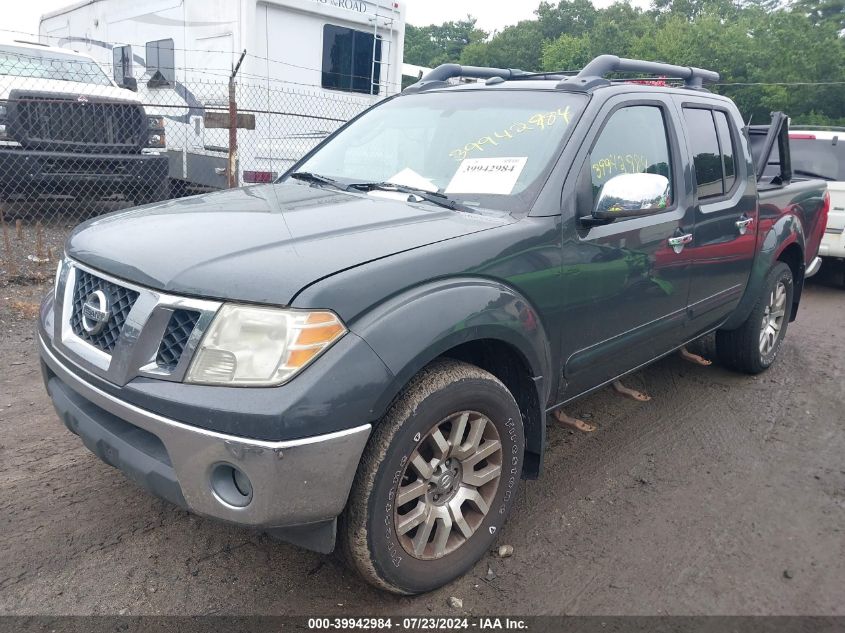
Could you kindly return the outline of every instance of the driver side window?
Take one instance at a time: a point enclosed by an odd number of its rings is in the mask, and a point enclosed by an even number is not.
[[[669,179],[670,185],[667,206],[671,206],[673,197],[673,178],[666,126],[662,109],[657,106],[638,105],[621,108],[611,115],[595,143],[589,157],[587,166],[591,171],[592,200],[594,204],[603,185],[613,177],[621,174],[642,173],[650,173],[662,175]]]

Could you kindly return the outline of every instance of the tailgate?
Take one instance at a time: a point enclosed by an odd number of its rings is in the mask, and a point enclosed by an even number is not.
[[[840,181],[838,182],[828,182],[828,190],[830,194],[831,203],[827,226],[827,232],[831,233],[840,234],[845,230],[845,182]]]

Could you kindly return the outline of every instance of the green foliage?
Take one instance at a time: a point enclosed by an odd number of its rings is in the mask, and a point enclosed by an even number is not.
[[[466,20],[452,21],[437,25],[431,25],[423,27],[416,27],[412,25],[406,25],[404,59],[406,63],[429,67],[433,67],[443,63],[458,61],[464,48],[475,42],[481,42],[485,40],[488,34],[482,30],[476,28],[476,20],[468,15]]]
[[[477,42],[465,48],[462,53],[459,60],[461,64],[511,68],[521,68],[525,70],[539,70],[542,53],[543,40],[541,30],[537,21],[527,20],[504,29],[485,42]]]
[[[526,70],[570,70],[580,68],[595,56],[606,53],[713,69],[721,73],[724,84],[712,88],[734,99],[747,119],[764,123],[772,110],[783,110],[797,123],[824,125],[845,122],[845,0],[794,0],[789,6],[778,0],[652,0],[652,7],[645,11],[622,1],[598,10],[587,0],[541,1],[536,11],[536,19],[523,21],[490,36],[476,28],[474,19],[422,27],[407,26],[405,61],[430,67],[449,61],[473,65],[522,68]],[[799,83],[816,85],[781,85]]]

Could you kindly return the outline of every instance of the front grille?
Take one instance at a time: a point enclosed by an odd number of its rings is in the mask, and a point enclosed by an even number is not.
[[[94,175],[98,176],[109,175],[125,175],[131,173],[131,164],[125,160],[112,160],[91,158],[75,159],[69,159],[63,158],[48,158],[41,161],[41,172],[47,174],[74,175]]]
[[[200,317],[200,312],[190,310],[178,309],[173,312],[161,341],[156,358],[157,365],[163,369],[172,372],[176,368],[189,339]]]
[[[135,152],[146,144],[146,121],[142,107],[138,104],[107,102],[91,100],[81,101],[31,94],[18,94],[8,100],[11,108],[10,134],[24,146],[52,151],[117,152]]]
[[[139,296],[138,292],[110,282],[77,268],[76,273],[76,279],[72,302],[70,322],[71,328],[75,335],[88,342],[95,347],[107,353],[112,353],[123,328],[128,315]],[[91,294],[97,290],[101,290],[105,295],[108,301],[110,316],[107,324],[101,331],[93,335],[88,333],[83,326],[83,305]]]

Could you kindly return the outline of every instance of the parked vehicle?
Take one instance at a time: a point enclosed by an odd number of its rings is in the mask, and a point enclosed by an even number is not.
[[[821,129],[802,126],[795,126],[789,136],[793,170],[797,175],[825,178],[831,201],[831,208],[825,233],[820,245],[819,254],[823,259],[845,259],[845,128],[833,128]]]
[[[134,93],[116,86],[91,57],[62,49],[21,42],[0,44],[0,197],[7,198],[18,195],[32,196],[47,193],[69,193],[83,199],[94,199],[120,193],[139,203],[159,201],[167,197],[167,158],[150,148],[163,147],[159,118],[148,116]]]
[[[238,70],[237,106],[244,120],[238,123],[238,175],[240,183],[270,183],[339,126],[388,94],[401,90],[405,19],[404,2],[356,0],[231,0],[211,3],[206,0],[164,0],[150,3],[133,0],[97,0],[68,6],[42,16],[38,35],[47,43],[85,50],[110,69],[116,82],[136,89],[141,100],[164,119],[171,177],[179,187],[227,188],[229,79],[242,51],[248,51]]]
[[[88,221],[69,238],[54,290],[42,305],[39,340],[45,383],[62,420],[98,456],[162,497],[202,515],[262,529],[305,547],[328,553],[338,542],[363,578],[388,591],[410,594],[431,590],[466,572],[489,548],[504,527],[522,477],[538,477],[544,459],[546,414],[713,331],[722,363],[753,375],[775,362],[790,321],[796,317],[805,278],[818,269],[817,251],[829,204],[823,181],[789,177],[788,152],[780,165],[781,181],[759,185],[740,114],[730,100],[702,89],[718,73],[602,55],[575,76],[446,65],[342,127],[273,185],[216,193]],[[626,84],[604,79],[619,71],[685,78],[684,88]],[[768,147],[787,142],[779,114],[764,140]],[[449,86],[449,78],[478,77],[486,82]]]

